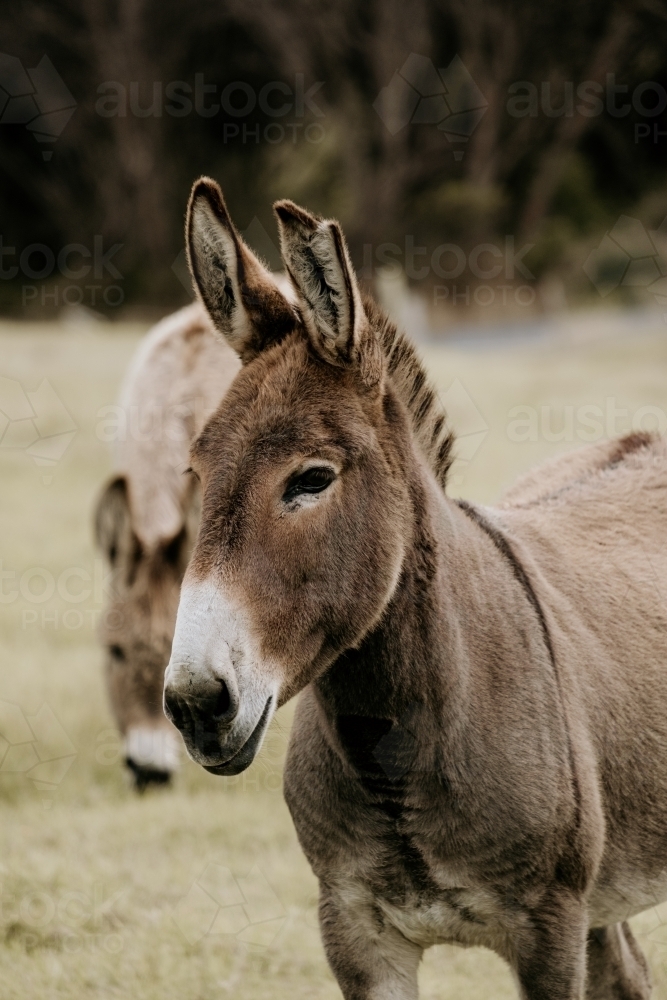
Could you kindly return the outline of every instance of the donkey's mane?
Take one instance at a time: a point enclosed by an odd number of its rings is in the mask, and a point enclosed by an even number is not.
[[[410,414],[413,433],[420,448],[441,486],[446,487],[448,472],[453,460],[454,435],[447,423],[447,415],[430,381],[413,345],[406,335],[402,333],[373,299],[364,297],[364,306],[369,322],[379,338],[388,366],[388,371],[394,388]]]

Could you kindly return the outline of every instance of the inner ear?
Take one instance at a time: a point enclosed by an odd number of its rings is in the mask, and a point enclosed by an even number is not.
[[[382,362],[378,344],[368,322],[342,230],[336,221],[319,219],[290,201],[279,201],[274,206],[279,224],[282,251],[287,269],[300,297],[304,322],[314,346],[322,356],[334,364],[359,365],[364,381],[373,385],[381,378]]]
[[[246,363],[267,347],[279,341],[297,325],[297,315],[271,274],[247,246],[233,224],[220,189],[215,181],[202,177],[193,186],[188,207],[186,225],[186,241],[188,260],[195,287],[216,328]]]
[[[116,476],[107,485],[98,502],[95,513],[95,536],[97,544],[104,553],[111,567],[116,573],[115,580],[131,587],[135,577],[137,567],[143,555],[143,547],[133,529],[128,484],[125,476]]]
[[[95,540],[99,548],[103,551],[111,566],[115,568],[121,559],[127,555],[132,547],[133,539],[127,482],[124,476],[116,476],[107,484],[96,505],[94,521]]]

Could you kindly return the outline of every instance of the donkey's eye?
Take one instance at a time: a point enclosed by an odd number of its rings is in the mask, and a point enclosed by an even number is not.
[[[312,494],[322,492],[335,480],[337,474],[329,467],[313,467],[294,476],[288,481],[283,497],[283,502],[288,502],[303,494]]]
[[[109,645],[109,653],[113,659],[119,662],[124,662],[126,658],[125,653],[122,647],[116,644]]]

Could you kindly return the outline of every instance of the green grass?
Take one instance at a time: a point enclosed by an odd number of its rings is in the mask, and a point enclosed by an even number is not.
[[[0,732],[12,734],[13,757],[0,741],[0,981],[3,1000],[59,1000],[91,997],[147,1000],[206,1000],[227,996],[256,1000],[326,1000],[340,996],[323,956],[316,923],[316,884],[299,849],[280,790],[281,769],[292,707],[281,710],[258,761],[237,779],[217,779],[186,761],[172,790],[137,797],[128,787],[119,756],[120,748],[106,702],[94,624],[100,610],[99,575],[103,570],[92,545],[90,508],[111,463],[99,433],[100,408],[115,401],[119,381],[141,331],[135,327],[98,327],[93,333],[59,327],[0,325],[1,376],[16,380],[29,392],[47,378],[75,422],[78,432],[55,467],[38,467],[24,449],[0,449],[2,557],[4,573],[0,625]],[[460,432],[464,458],[455,470],[454,492],[491,503],[517,474],[551,453],[582,444],[582,405],[628,411],[616,420],[616,431],[626,430],[641,407],[652,406],[667,414],[667,328],[659,323],[611,337],[594,336],[600,318],[579,324],[584,334],[544,344],[429,348],[423,352]],[[505,965],[489,951],[439,947],[428,952],[420,973],[422,997],[432,1000],[503,1000],[516,994]],[[633,922],[653,967],[658,1000],[667,999],[667,908],[646,913]],[[512,408],[532,406],[539,420],[536,441],[511,440]],[[572,430],[562,442],[545,439],[566,417],[572,406]],[[77,604],[67,597],[65,571],[76,569],[69,592],[87,587],[91,594]],[[46,705],[35,724],[39,741],[20,729]],[[36,765],[35,748],[47,764],[41,771],[7,769]],[[52,580],[55,592],[39,604],[34,599]]]

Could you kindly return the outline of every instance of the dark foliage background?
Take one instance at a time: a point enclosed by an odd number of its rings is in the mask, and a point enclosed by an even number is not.
[[[555,274],[576,291],[581,261],[622,212],[641,218],[644,225],[658,227],[667,213],[666,178],[667,111],[615,114],[516,117],[508,112],[509,87],[519,80],[549,87],[553,108],[562,103],[568,81],[606,83],[608,73],[629,90],[616,98],[619,105],[647,80],[667,88],[667,6],[659,0],[513,0],[329,0],[57,0],[22,0],[4,7],[2,51],[33,68],[46,53],[77,103],[48,160],[24,123],[0,125],[2,244],[20,251],[34,242],[57,249],[74,242],[90,248],[97,234],[105,248],[122,243],[114,259],[123,276],[124,308],[148,305],[164,310],[187,297],[171,266],[182,246],[183,211],[191,181],[202,172],[218,178],[242,230],[256,217],[275,241],[270,205],[273,198],[289,196],[317,211],[341,218],[357,265],[362,268],[364,244],[403,243],[406,233],[428,246],[450,239],[465,247],[511,235],[536,244],[528,259],[540,282]],[[412,125],[392,135],[372,104],[413,52],[445,67],[458,54],[489,104],[458,161],[445,134],[432,125]],[[104,117],[99,111],[100,86],[109,81],[136,89],[140,107],[150,107],[154,84],[182,81],[194,88],[197,73],[218,91],[205,102],[218,101],[225,85],[241,81],[255,93],[274,80],[295,91],[300,73],[305,91],[322,81],[299,116],[274,117],[256,108],[244,117],[224,113],[170,115],[163,96],[160,115]],[[22,311],[22,274],[0,282],[0,309]],[[298,123],[280,143],[264,139],[266,125]],[[636,126],[649,124],[650,137],[635,141]],[[319,141],[306,141],[305,127],[314,123]],[[246,143],[232,129],[224,125],[247,125]]]

